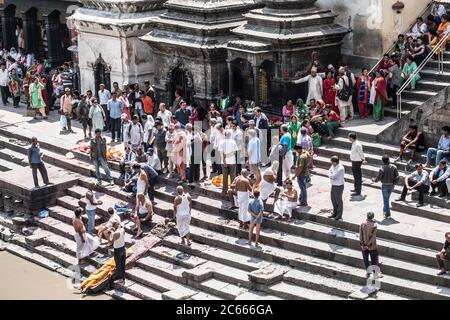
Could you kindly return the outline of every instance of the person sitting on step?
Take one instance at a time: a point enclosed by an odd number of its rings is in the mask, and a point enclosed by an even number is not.
[[[429,196],[433,196],[436,195],[436,188],[439,192],[439,197],[443,198],[447,196],[448,192],[446,181],[450,176],[450,168],[447,164],[446,160],[441,160],[436,168],[431,171],[430,176],[431,185],[432,191]]]
[[[445,266],[445,261],[449,261],[450,259],[450,232],[446,232],[448,233],[445,233],[445,241],[442,249],[436,256],[437,262],[441,270],[440,271],[437,275],[443,275],[447,273],[447,269]]]
[[[447,159],[445,160],[450,161],[450,127],[445,125],[442,129],[442,134],[439,140],[437,148],[429,148],[427,152],[427,162],[424,167],[431,167],[435,164],[438,165],[442,159]],[[433,159],[435,161],[433,164]]]
[[[424,136],[422,132],[418,131],[417,125],[410,125],[408,130],[406,134],[403,138],[401,143],[399,156],[396,160],[396,162],[403,160],[403,156],[408,148],[411,150],[411,157],[408,163],[412,163],[412,162],[415,157],[417,152],[421,152],[425,150],[425,145]]]
[[[406,197],[408,191],[417,190],[419,193],[419,202],[416,207],[420,207],[424,206],[424,194],[429,192],[430,185],[430,181],[429,174],[423,168],[422,164],[417,164],[415,167],[416,170],[405,178],[405,184],[401,196],[395,201],[405,201]]]

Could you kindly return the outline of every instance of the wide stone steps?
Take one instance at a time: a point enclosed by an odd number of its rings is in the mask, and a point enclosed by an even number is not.
[[[265,228],[327,242],[335,243],[344,246],[359,250],[359,233],[351,232],[333,227],[310,222],[300,221],[294,221],[294,223],[288,223],[266,219],[264,223]],[[412,262],[425,264],[432,267],[436,265],[435,256],[435,251],[423,249],[380,239],[378,242],[379,250],[382,255],[406,260]],[[222,207],[222,201],[200,195],[192,194],[193,200],[193,208],[219,216],[221,215],[227,218],[237,220],[238,217],[237,212],[226,209]],[[161,187],[156,189],[157,195],[166,200],[172,202],[175,196],[175,190],[167,187]]]
[[[26,167],[30,165],[28,163],[28,159],[27,155],[22,154],[9,149],[3,148],[1,149],[0,150],[0,159],[6,160],[7,161],[12,162],[22,167]]]
[[[427,203],[422,207],[416,208],[417,200],[413,202],[406,201],[402,202],[392,201],[392,208],[397,211],[428,218],[434,220],[442,221],[445,222],[450,223],[450,210],[447,208],[442,208],[442,206],[438,206],[434,204]]]
[[[72,223],[72,220],[74,216],[74,211],[63,207],[59,205],[55,205],[48,208],[49,214],[50,216],[55,218],[55,219],[63,221],[67,223]],[[95,215],[95,225],[100,225],[103,221],[103,217],[99,215]],[[66,198],[66,201],[69,201],[69,197],[65,196],[58,199],[57,198],[57,203],[62,203]],[[86,214],[85,213],[82,217],[84,223],[87,224],[88,219]]]
[[[23,167],[13,162],[7,160],[1,159],[0,160],[0,172],[4,172],[14,170],[23,170]]]

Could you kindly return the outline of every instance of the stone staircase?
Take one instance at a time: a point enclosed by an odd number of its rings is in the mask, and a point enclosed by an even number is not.
[[[224,198],[217,189],[206,186],[196,186],[190,192],[194,200],[191,227],[193,242],[191,248],[180,245],[178,236],[172,233],[162,238],[160,245],[153,248],[128,271],[125,285],[118,285],[107,293],[118,299],[264,299],[371,299],[450,299],[450,276],[436,277],[435,252],[440,249],[443,232],[447,229],[448,209],[435,214],[426,207],[420,212],[399,203],[405,209],[392,212],[397,224],[379,224],[379,245],[384,276],[381,280],[381,290],[374,296],[368,294],[357,234],[362,215],[355,211],[344,212],[344,221],[331,220],[316,211],[296,211],[292,222],[265,219],[261,233],[261,248],[245,246],[247,232],[238,227],[236,212],[228,210]],[[86,155],[75,152],[75,159],[67,159],[64,155],[67,151],[61,146],[54,147],[42,141],[46,163],[77,173],[78,185],[69,187],[49,210],[50,216],[36,221],[38,228],[31,237],[15,235],[7,247],[10,251],[68,276],[72,267],[76,262],[71,219],[73,210],[85,193],[94,173]],[[162,178],[156,189],[155,214],[152,223],[143,229],[147,235],[155,225],[163,225],[172,212],[176,181]],[[0,165],[16,170],[20,156],[26,154],[26,148],[9,138],[29,139],[25,131],[21,137],[16,133],[2,131],[0,138]],[[96,225],[106,220],[108,208],[118,199],[133,202],[132,196],[115,187],[98,187],[96,196],[104,202],[97,212]],[[111,256],[108,246],[101,246],[80,270],[85,277]],[[345,130],[341,130],[341,136],[328,146],[334,150],[318,149],[317,164],[325,163],[329,152],[345,151]],[[327,185],[324,169],[318,168],[313,179],[314,186]],[[374,152],[367,174],[375,170],[379,145],[373,144],[365,150]],[[134,242],[132,235],[133,222],[125,221],[127,247]],[[11,226],[10,216],[1,215],[0,224]],[[117,164],[111,163],[114,179],[118,181]],[[12,151],[17,157],[1,156]]]

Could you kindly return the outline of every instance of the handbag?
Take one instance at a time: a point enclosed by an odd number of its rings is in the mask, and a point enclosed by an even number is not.
[[[282,144],[280,144],[279,147],[279,156],[283,158],[285,157],[288,151],[288,145]]]

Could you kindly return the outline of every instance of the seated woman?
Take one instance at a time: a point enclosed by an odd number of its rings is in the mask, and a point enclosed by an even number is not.
[[[408,131],[402,140],[400,148],[400,152],[399,156],[396,160],[396,162],[403,160],[403,156],[407,149],[411,149],[411,157],[408,163],[411,163],[415,157],[416,152],[421,152],[425,150],[425,145],[424,136],[422,132],[418,131],[417,125],[410,125]]]
[[[326,108],[324,111],[324,116],[325,124],[328,135],[328,139],[330,140],[334,138],[334,134],[337,129],[341,126],[341,119],[339,115],[334,111],[330,110],[330,108]]]
[[[410,52],[413,59],[417,66],[418,65],[419,66],[427,56],[426,51],[426,47],[424,41],[422,37],[418,37],[417,40],[417,45],[412,52]]]
[[[306,128],[307,129],[307,133],[310,137],[314,132],[314,129],[311,124],[309,119],[305,119],[302,123],[301,126],[302,128]]]
[[[133,229],[136,230],[136,238],[139,238],[142,234],[143,232],[141,228],[142,223],[147,221],[151,221],[153,212],[152,202],[148,199],[147,199],[145,195],[141,193],[137,195],[137,202],[135,210],[135,214],[131,218],[134,223],[135,223],[136,227]]]
[[[440,39],[441,39],[444,37],[448,30],[450,26],[449,16],[447,14],[443,14],[441,18],[441,22],[437,30],[437,33]],[[442,44],[442,47],[445,48],[447,44],[448,40]]]
[[[300,120],[302,120],[309,117],[309,109],[307,105],[305,104],[301,98],[298,98],[296,102],[297,115],[299,119]],[[302,121],[298,121],[300,122]]]
[[[297,190],[293,187],[293,183],[291,179],[287,179],[284,184],[285,188],[284,192],[281,194],[281,198],[274,203],[274,213],[275,219],[282,218],[286,216],[290,220],[292,216],[292,210],[298,207],[298,194]]]
[[[419,73],[415,74],[417,70],[417,64],[413,61],[413,57],[409,54],[406,58],[406,62],[404,65],[401,75],[401,85],[411,77],[414,75],[414,77],[410,83],[409,86],[411,90],[415,90],[417,81],[418,81],[422,78],[421,77]]]

